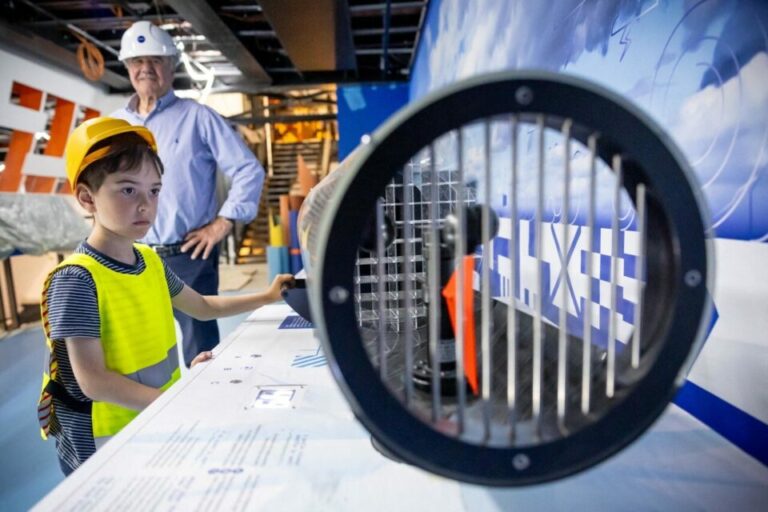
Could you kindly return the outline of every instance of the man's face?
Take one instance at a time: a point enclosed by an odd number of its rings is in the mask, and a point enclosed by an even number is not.
[[[146,56],[130,58],[125,60],[132,86],[138,95],[143,98],[150,97],[159,98],[168,92],[172,84],[174,67],[172,57],[156,56]]]

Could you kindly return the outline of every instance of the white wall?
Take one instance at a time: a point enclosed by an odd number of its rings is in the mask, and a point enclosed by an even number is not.
[[[39,64],[15,53],[11,50],[0,47],[0,118],[0,127],[8,129],[29,132],[46,132],[47,117],[41,112],[15,105],[10,102],[12,87],[15,82],[40,90],[47,94],[73,102],[78,106],[88,107],[99,111],[103,114],[108,113],[124,104],[126,100],[124,96],[107,94],[104,88],[89,81],[84,78],[53,67]],[[65,177],[63,159],[36,154],[28,154],[21,173],[61,178]]]
[[[34,128],[38,131],[44,130],[45,126],[40,126],[40,116],[31,116],[24,111],[21,116],[17,110],[23,107],[15,107],[9,103],[12,82],[19,82],[47,93],[100,111],[106,114],[125,104],[126,97],[122,95],[109,95],[100,85],[96,85],[84,78],[53,67],[40,64],[14,53],[7,48],[0,47],[0,105],[0,126],[13,129],[25,129]]]

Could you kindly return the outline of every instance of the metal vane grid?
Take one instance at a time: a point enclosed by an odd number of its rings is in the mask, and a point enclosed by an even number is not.
[[[586,146],[572,139],[573,121],[564,120],[558,133],[543,115],[485,119],[444,135],[415,156],[387,187],[375,210],[376,242],[370,251],[361,251],[355,273],[355,310],[368,356],[389,389],[409,411],[443,433],[474,444],[505,447],[535,445],[564,437],[594,422],[627,393],[653,361],[653,341],[643,335],[649,317],[642,312],[646,269],[646,186],[624,187],[621,155],[605,163],[597,155],[598,134],[590,135]],[[455,294],[455,318],[450,321],[444,291],[452,274],[458,291],[472,286],[471,295]],[[477,387],[471,387],[467,365],[476,366]],[[472,259],[471,273],[461,263],[466,255]],[[467,342],[470,331],[475,339],[474,348]]]
[[[430,235],[428,228],[430,224],[429,213],[432,186],[423,170],[418,158],[414,158],[396,178],[386,186],[385,191],[377,206],[375,223],[382,228],[378,234],[390,229],[394,238],[385,244],[384,236],[377,237],[376,251],[361,250],[355,266],[355,303],[358,322],[361,327],[379,326],[379,318],[384,318],[384,325],[387,331],[402,332],[406,322],[410,322],[413,328],[418,328],[426,323],[427,313],[423,285],[426,281],[425,258],[422,249]],[[437,175],[437,204],[443,217],[452,211],[456,203],[457,175],[456,171],[438,170]],[[475,193],[468,187],[465,191],[465,204],[475,204]],[[406,301],[406,287],[410,292]],[[384,247],[377,247],[380,241]]]

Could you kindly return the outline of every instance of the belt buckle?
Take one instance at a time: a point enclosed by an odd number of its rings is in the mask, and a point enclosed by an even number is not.
[[[151,247],[159,256],[164,257],[169,257],[174,255],[180,253],[180,244],[158,244]]]

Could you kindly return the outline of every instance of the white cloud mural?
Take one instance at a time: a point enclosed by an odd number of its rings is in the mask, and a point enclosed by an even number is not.
[[[584,77],[618,92],[654,117],[672,136],[687,157],[706,197],[717,236],[764,241],[768,236],[768,178],[764,176],[768,162],[768,2],[749,0],[740,2],[631,0],[596,2],[581,0],[558,0],[539,2],[508,0],[433,0],[411,82],[411,98],[416,98],[439,87],[480,73],[508,69],[541,69],[564,72]],[[523,161],[535,166],[529,147],[524,145]],[[574,161],[574,168],[583,167],[583,161]],[[466,154],[481,155],[469,147]],[[469,142],[483,143],[478,136]]]

